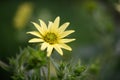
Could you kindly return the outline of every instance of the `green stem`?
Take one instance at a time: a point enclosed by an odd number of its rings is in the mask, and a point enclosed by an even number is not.
[[[50,57],[48,57],[48,80],[50,80]]]

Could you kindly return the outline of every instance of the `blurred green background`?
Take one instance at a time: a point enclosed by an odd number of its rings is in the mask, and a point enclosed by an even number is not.
[[[0,60],[4,61],[4,62],[8,63],[8,57],[10,57],[15,56],[18,52],[19,54],[19,47],[23,48],[29,45],[34,47],[34,44],[28,44],[28,40],[32,37],[30,35],[26,35],[26,31],[36,30],[31,23],[31,21],[37,22],[38,23],[39,18],[43,20],[48,24],[49,20],[53,21],[57,16],[60,16],[61,20],[60,24],[62,25],[63,23],[67,22],[67,21],[71,23],[68,29],[74,29],[75,33],[69,36],[76,39],[77,40],[69,44],[73,49],[73,51],[69,53],[68,51],[64,51],[65,53],[63,59],[67,60],[71,60],[71,55],[75,62],[76,61],[80,58],[83,63],[90,65],[89,64],[94,62],[98,59],[100,69],[97,78],[94,80],[120,80],[120,50],[120,1],[118,0],[9,0],[1,0],[0,3]],[[5,80],[10,80],[10,77],[11,73],[9,73],[0,68],[0,79]],[[53,58],[55,56],[61,56],[57,54],[52,54]]]

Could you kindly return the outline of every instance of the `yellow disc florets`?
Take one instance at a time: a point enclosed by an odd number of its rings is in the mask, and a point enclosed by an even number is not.
[[[50,44],[53,44],[57,42],[57,37],[55,33],[48,33],[44,36],[44,40]]]

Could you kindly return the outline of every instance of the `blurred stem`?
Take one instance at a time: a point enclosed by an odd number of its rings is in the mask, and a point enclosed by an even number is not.
[[[48,80],[50,80],[50,57],[48,57]]]
[[[47,80],[47,76],[45,74],[44,68],[42,68],[42,70],[45,80]]]
[[[0,67],[1,67],[6,70],[8,71],[9,70],[9,66],[3,62],[1,60],[0,63]]]

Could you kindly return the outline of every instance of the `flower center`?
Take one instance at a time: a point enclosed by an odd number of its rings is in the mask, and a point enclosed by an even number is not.
[[[55,33],[48,33],[44,36],[44,40],[50,44],[54,44],[57,40],[57,37]]]

